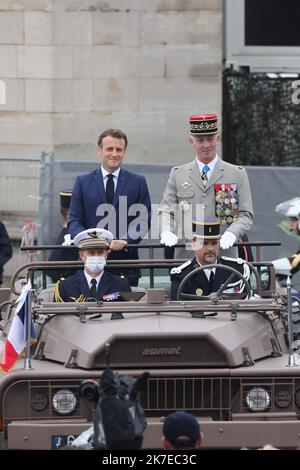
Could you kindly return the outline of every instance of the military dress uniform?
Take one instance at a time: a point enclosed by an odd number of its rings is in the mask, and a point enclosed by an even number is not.
[[[216,268],[213,283],[210,282],[205,273],[204,270],[197,273],[188,280],[183,289],[183,293],[193,294],[199,296],[199,301],[202,296],[208,296],[211,292],[216,292],[232,273],[231,271],[223,269]],[[195,257],[191,260],[189,260],[178,267],[172,268],[171,273],[171,300],[177,300],[177,294],[179,286],[184,278],[192,271],[200,267]],[[250,277],[250,267],[240,258],[219,257],[217,263],[233,268],[240,272],[248,282]],[[235,276],[232,281],[225,290],[224,293],[234,293],[243,292],[245,288],[241,278]]]
[[[96,283],[89,287],[87,279],[84,271],[75,274],[62,281],[58,281],[56,285],[54,298],[56,302],[72,302],[101,301],[117,301],[120,296],[120,292],[130,292],[131,290],[128,281],[103,270],[104,265],[95,271],[86,271],[87,275],[92,278],[90,284]],[[83,231],[77,234],[73,241],[75,246],[80,250],[84,251],[99,250],[103,250],[107,251],[113,238],[112,233],[106,230],[97,228],[91,228]],[[97,278],[101,276],[98,282],[97,289],[96,288]],[[85,261],[85,270],[86,268],[87,258]]]
[[[62,281],[57,282],[55,290],[55,302],[85,302],[92,299],[92,295],[89,288],[84,272],[79,272]],[[111,273],[104,271],[100,280],[97,290],[95,299],[98,301],[118,301],[120,296],[120,292],[130,292],[131,289],[127,280],[111,274]]]
[[[238,239],[251,228],[253,221],[253,214],[252,199],[248,177],[244,168],[225,162],[219,158],[209,179],[206,183],[202,180],[198,165],[196,160],[187,164],[174,167],[171,171],[160,207],[162,231],[174,232],[174,222],[178,226],[183,217],[187,220],[192,220],[195,216],[196,205],[203,208],[206,217],[219,217],[221,225],[221,235],[230,225],[230,230]],[[189,258],[189,253],[182,248],[175,248],[175,258]],[[190,237],[183,233],[183,240],[188,241]]]
[[[59,250],[53,250],[50,255],[48,261],[63,261],[67,262],[72,261],[76,261],[79,259],[78,252],[77,248],[63,248]],[[67,216],[71,200],[72,194],[72,190],[68,189],[60,191],[60,210],[63,217],[67,219]],[[51,278],[53,282],[57,282],[59,279],[68,277],[74,274],[74,269],[50,269],[46,271]],[[56,241],[55,245],[61,246],[65,240],[65,236],[69,234],[69,230],[65,227],[63,227]]]
[[[185,227],[191,228],[191,219],[200,219],[205,213],[205,217],[212,218],[217,217],[221,224],[221,236],[228,229],[238,240],[250,229],[253,223],[253,214],[252,199],[248,177],[244,168],[225,162],[218,158],[208,179],[209,163],[206,163],[200,173],[197,157],[194,161],[180,166],[176,166],[171,170],[159,209],[160,215],[161,233],[168,232],[174,233],[184,242],[190,241],[191,237]],[[210,137],[218,133],[217,115],[213,114],[190,116],[190,134],[194,137]],[[182,248],[175,250],[175,258],[189,258],[189,253]],[[238,256],[236,247],[226,250],[226,256]]]

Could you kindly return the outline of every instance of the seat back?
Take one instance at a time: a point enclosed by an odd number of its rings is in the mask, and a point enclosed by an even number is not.
[[[38,294],[38,299],[42,300],[44,302],[53,302],[54,300],[54,298],[55,286],[52,286],[45,289]]]

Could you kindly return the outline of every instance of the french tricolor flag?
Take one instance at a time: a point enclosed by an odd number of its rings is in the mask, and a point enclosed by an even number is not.
[[[30,315],[30,308],[28,304],[28,295],[31,288],[30,279],[27,284],[23,287],[20,295],[18,299],[18,303],[13,320],[5,345],[0,364],[0,366],[4,372],[8,372],[13,366],[17,360],[20,354],[26,345],[28,321],[31,321],[31,338],[36,338],[34,327]]]

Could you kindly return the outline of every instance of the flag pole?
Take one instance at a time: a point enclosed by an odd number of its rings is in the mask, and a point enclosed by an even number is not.
[[[32,369],[31,364],[31,350],[30,352],[31,346],[31,304],[32,290],[31,288],[28,292],[26,302],[26,323],[25,321],[27,333],[26,338],[26,354],[24,362],[24,370],[28,370]]]

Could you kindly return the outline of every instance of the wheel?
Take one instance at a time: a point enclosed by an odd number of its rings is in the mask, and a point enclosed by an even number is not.
[[[251,288],[249,283],[245,277],[241,273],[235,269],[231,267],[220,264],[212,264],[199,267],[187,274],[180,284],[178,289],[177,296],[177,300],[187,299],[192,300],[208,300],[219,299],[226,288],[236,275],[243,281],[245,286],[248,298],[252,297],[251,296]],[[208,296],[198,296],[194,294],[183,293],[183,287],[191,277],[205,269],[212,269],[214,268],[226,270],[232,273],[216,293],[212,293]]]

